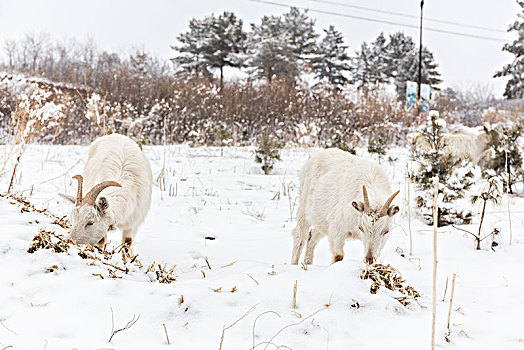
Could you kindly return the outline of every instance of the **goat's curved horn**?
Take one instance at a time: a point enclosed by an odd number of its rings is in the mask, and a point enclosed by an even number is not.
[[[384,204],[381,209],[379,213],[379,217],[383,217],[383,216],[387,215],[387,212],[394,198],[399,194],[400,190],[398,190],[393,194],[392,194]]]
[[[365,214],[370,215],[370,205],[367,190],[364,184],[363,187],[363,192],[364,210]]]
[[[96,199],[100,193],[100,192],[106,188],[111,186],[122,187],[120,184],[114,181],[104,181],[91,189],[82,200],[82,204],[94,205]]]
[[[82,193],[83,179],[82,175],[76,175],[72,177],[78,181],[78,185],[76,201],[75,205],[77,206],[81,204],[82,198]]]

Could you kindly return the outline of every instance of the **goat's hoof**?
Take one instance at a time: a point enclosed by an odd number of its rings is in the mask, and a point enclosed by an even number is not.
[[[343,260],[344,256],[342,255],[336,254],[338,255],[335,255],[333,259],[333,263],[335,263]]]

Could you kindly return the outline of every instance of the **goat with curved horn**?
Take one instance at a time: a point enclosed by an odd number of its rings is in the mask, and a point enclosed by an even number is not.
[[[368,215],[370,215],[371,211],[370,210],[370,206],[369,199],[366,187],[364,184],[362,187],[364,206],[364,213]]]
[[[393,200],[400,192],[400,190],[398,190],[388,198],[380,210],[378,216],[381,217],[386,216],[389,208]]]
[[[298,264],[302,249],[306,247],[304,262],[310,265],[313,261],[315,247],[323,236],[327,236],[334,263],[343,260],[345,240],[349,238],[362,240],[365,252],[365,261],[370,264],[379,257],[388,238],[394,215],[400,211],[397,205],[391,205],[398,192],[392,193],[387,175],[377,162],[355,156],[341,150],[331,149],[317,152],[306,163],[300,173],[300,204],[297,211],[297,227],[293,230],[294,244],[292,254],[292,264]]]
[[[69,198],[75,203],[70,216],[72,225],[71,238],[79,244],[103,245],[108,231],[114,229],[122,230],[122,242],[131,245],[139,226],[144,220],[150,207],[152,183],[152,175],[150,166],[148,161],[136,142],[123,135],[113,134],[101,137],[94,141],[91,146],[83,175],[77,175],[73,176],[78,182],[76,201],[73,197]],[[83,189],[89,190],[83,198]],[[112,189],[102,192],[107,187],[112,187]]]
[[[110,186],[123,187],[118,182],[112,181],[105,181],[101,183],[92,188],[81,201],[81,205],[87,204],[88,205],[95,205],[96,198],[97,198],[101,191]]]
[[[76,175],[71,178],[78,180],[78,185],[76,201],[75,205],[77,206],[80,205],[80,204],[82,200],[82,193],[83,179],[82,175]]]

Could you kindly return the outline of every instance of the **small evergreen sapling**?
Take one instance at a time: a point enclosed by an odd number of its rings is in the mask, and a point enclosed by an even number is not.
[[[419,163],[418,169],[414,169],[410,176],[418,187],[419,193],[416,197],[417,206],[422,212],[424,218],[428,224],[433,224],[432,212],[434,189],[434,179],[439,178],[439,192],[438,227],[456,223],[466,224],[471,222],[472,216],[471,210],[458,210],[454,202],[458,199],[464,197],[465,192],[473,183],[474,174],[472,163],[468,160],[456,159],[443,152],[444,144],[442,140],[442,130],[446,124],[444,120],[438,118],[438,112],[429,114],[427,125],[422,130],[423,138],[432,146],[428,151],[414,145],[412,149],[412,158]]]
[[[382,158],[382,157],[386,155],[387,151],[387,142],[386,137],[382,131],[383,130],[374,130],[374,131],[368,142],[368,152],[371,153],[376,153],[379,158],[379,162]]]
[[[255,162],[262,164],[261,167],[266,175],[270,174],[276,161],[280,161],[280,151],[283,146],[281,143],[270,138],[269,134],[265,128],[257,144],[258,147],[255,151]]]
[[[355,148],[346,143],[340,131],[339,130],[335,130],[331,137],[325,144],[325,148],[338,148],[342,150],[350,153],[356,156],[356,152]]]

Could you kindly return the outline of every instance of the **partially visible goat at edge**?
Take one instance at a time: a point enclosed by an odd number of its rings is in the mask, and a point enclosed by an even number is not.
[[[354,156],[346,152],[336,149],[330,149],[317,152],[305,164],[300,173],[300,203],[297,213],[297,227],[293,230],[294,244],[292,255],[292,264],[297,264],[304,246],[307,245],[304,258],[305,264],[311,264],[313,260],[315,247],[321,238],[328,237],[333,263],[342,260],[344,256],[344,246],[346,239],[359,239],[363,242],[366,262],[371,263],[378,258],[387,240],[393,217],[399,211],[399,207],[391,204],[398,192],[392,193],[387,176],[379,165],[372,161]]]
[[[442,135],[443,149],[444,153],[452,156],[458,159],[469,159],[473,164],[482,166],[483,167],[487,165],[493,156],[491,152],[488,148],[489,144],[493,137],[497,137],[498,135],[495,130],[488,130],[485,126],[483,129],[484,133],[478,134],[468,133],[460,131]],[[432,149],[432,145],[427,142],[423,135],[419,134],[412,139],[412,144],[417,150],[426,151],[426,152]]]
[[[77,198],[66,196],[75,205],[71,212],[70,218],[72,223],[71,238],[79,244],[103,245],[106,241],[107,231],[119,228],[122,232],[122,243],[131,244],[139,226],[144,220],[150,208],[152,184],[152,172],[148,161],[136,142],[125,136],[116,134],[99,137],[91,145],[83,176],[79,175],[73,177],[78,180]],[[83,192],[89,192],[83,197]]]

